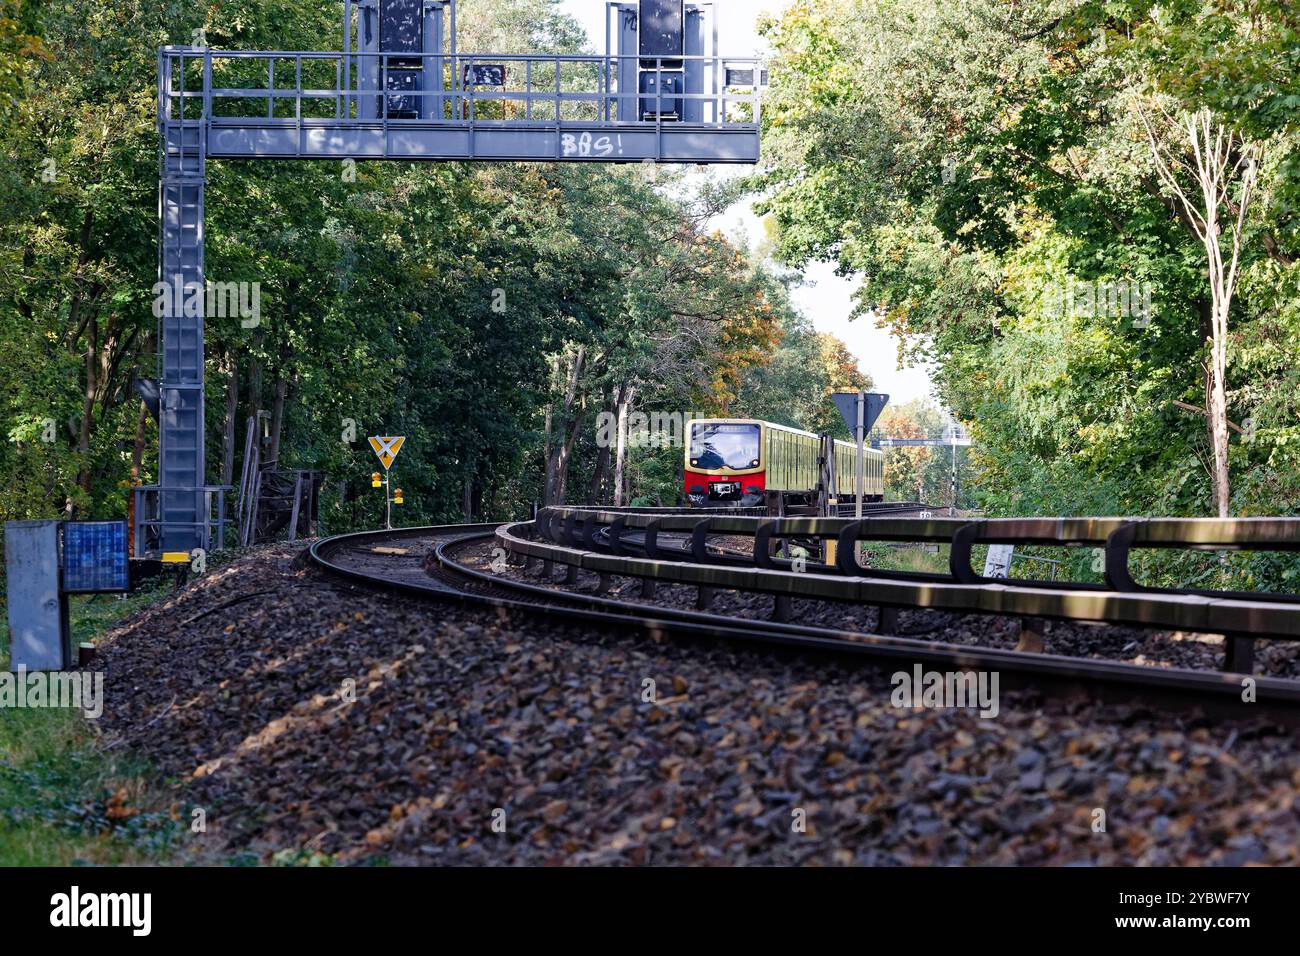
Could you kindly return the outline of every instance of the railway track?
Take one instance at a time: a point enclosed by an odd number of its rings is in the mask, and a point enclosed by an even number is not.
[[[475,524],[360,533],[319,540],[307,551],[307,560],[325,572],[367,588],[438,601],[451,601],[495,609],[504,618],[541,617],[582,627],[638,633],[657,640],[725,641],[750,647],[828,657],[853,666],[909,670],[915,666],[945,672],[996,672],[1006,689],[1031,688],[1050,694],[1087,694],[1101,699],[1164,708],[1198,708],[1215,717],[1243,719],[1263,714],[1289,727],[1300,723],[1300,682],[1268,677],[1253,677],[1256,703],[1242,703],[1243,677],[1237,674],[1179,668],[1159,668],[1128,663],[991,648],[974,648],[905,637],[840,630],[776,621],[753,620],[614,599],[598,593],[575,593],[475,569],[460,559],[463,554],[497,539],[497,524]]]

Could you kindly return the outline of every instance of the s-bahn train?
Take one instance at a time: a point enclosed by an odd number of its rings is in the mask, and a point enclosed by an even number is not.
[[[819,480],[820,437],[812,433],[759,420],[745,419],[691,419],[687,424],[685,468],[685,499],[695,506],[737,503],[745,507],[763,504],[767,492],[780,492],[788,504],[813,504]],[[834,442],[836,497],[841,501],[853,501],[856,470],[856,444],[838,440]],[[864,502],[882,502],[884,494],[884,455],[879,449],[865,449]]]

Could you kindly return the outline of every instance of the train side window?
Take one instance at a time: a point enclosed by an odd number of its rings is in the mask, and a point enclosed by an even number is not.
[[[784,434],[780,437],[785,441],[785,486],[789,489],[794,489],[794,442],[790,441],[790,434]]]
[[[779,433],[779,442],[781,449],[781,460],[782,466],[781,471],[782,489],[789,489],[788,475],[789,463],[788,447],[787,445],[785,432]]]
[[[788,438],[791,451],[791,467],[794,487],[801,490],[803,488],[802,481],[802,450],[797,436],[789,435]]]
[[[786,475],[786,471],[788,467],[788,457],[786,453],[784,433],[778,431],[777,436],[778,456],[780,463],[779,475],[780,487],[784,490],[787,486]]]

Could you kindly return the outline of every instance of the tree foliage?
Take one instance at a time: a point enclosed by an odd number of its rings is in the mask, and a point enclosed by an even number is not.
[[[598,438],[602,411],[629,419],[646,410],[718,412],[738,407],[767,415],[752,380],[788,347],[842,365],[846,356],[802,327],[780,279],[768,265],[708,225],[735,191],[694,183],[681,171],[597,165],[209,162],[205,274],[212,281],[258,283],[262,313],[256,328],[230,317],[207,322],[207,481],[237,482],[249,423],[263,444],[262,459],[327,473],[322,511],[327,531],[375,525],[383,504],[367,480],[375,465],[365,435],[406,434],[393,477],[406,493],[405,524],[521,513],[534,501],[677,496],[681,449],[626,447],[624,456]],[[152,312],[157,228],[156,60],[159,46],[203,39],[215,49],[338,49],[341,5],[291,0],[235,0],[212,6],[120,0],[0,2],[0,333],[0,408],[7,440],[0,448],[0,508],[7,517],[122,515],[130,484],[155,478],[157,430],[132,388],[132,378],[155,375],[156,320]],[[583,31],[553,0],[464,0],[459,11],[461,49],[576,53]],[[814,398],[779,405],[786,419],[813,427],[825,418],[818,378]],[[803,388],[793,367],[772,388]]]
[[[881,311],[907,354],[935,361],[940,400],[973,427],[983,504],[999,513],[1211,513],[1210,468],[1213,457],[1204,417],[1185,408],[1206,408],[1209,323],[1204,251],[1161,183],[1134,101],[1143,92],[1174,98],[1184,110],[1208,109],[1232,130],[1269,145],[1243,243],[1241,282],[1227,345],[1227,407],[1232,423],[1233,514],[1294,513],[1300,493],[1294,372],[1300,337],[1295,320],[1295,110],[1295,12],[1285,3],[1113,3],[1048,0],[1014,4],[985,0],[935,5],[922,0],[800,0],[765,28],[777,51],[772,96],[764,111],[769,167],[759,184],[786,262],[828,259],[860,277],[859,312]],[[1124,306],[1116,291],[1150,297],[1150,310]]]

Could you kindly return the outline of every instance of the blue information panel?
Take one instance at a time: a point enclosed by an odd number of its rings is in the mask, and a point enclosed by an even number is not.
[[[129,589],[129,576],[127,546],[127,523],[123,521],[98,521],[76,522],[69,521],[63,524],[63,590],[67,593],[125,591]]]

